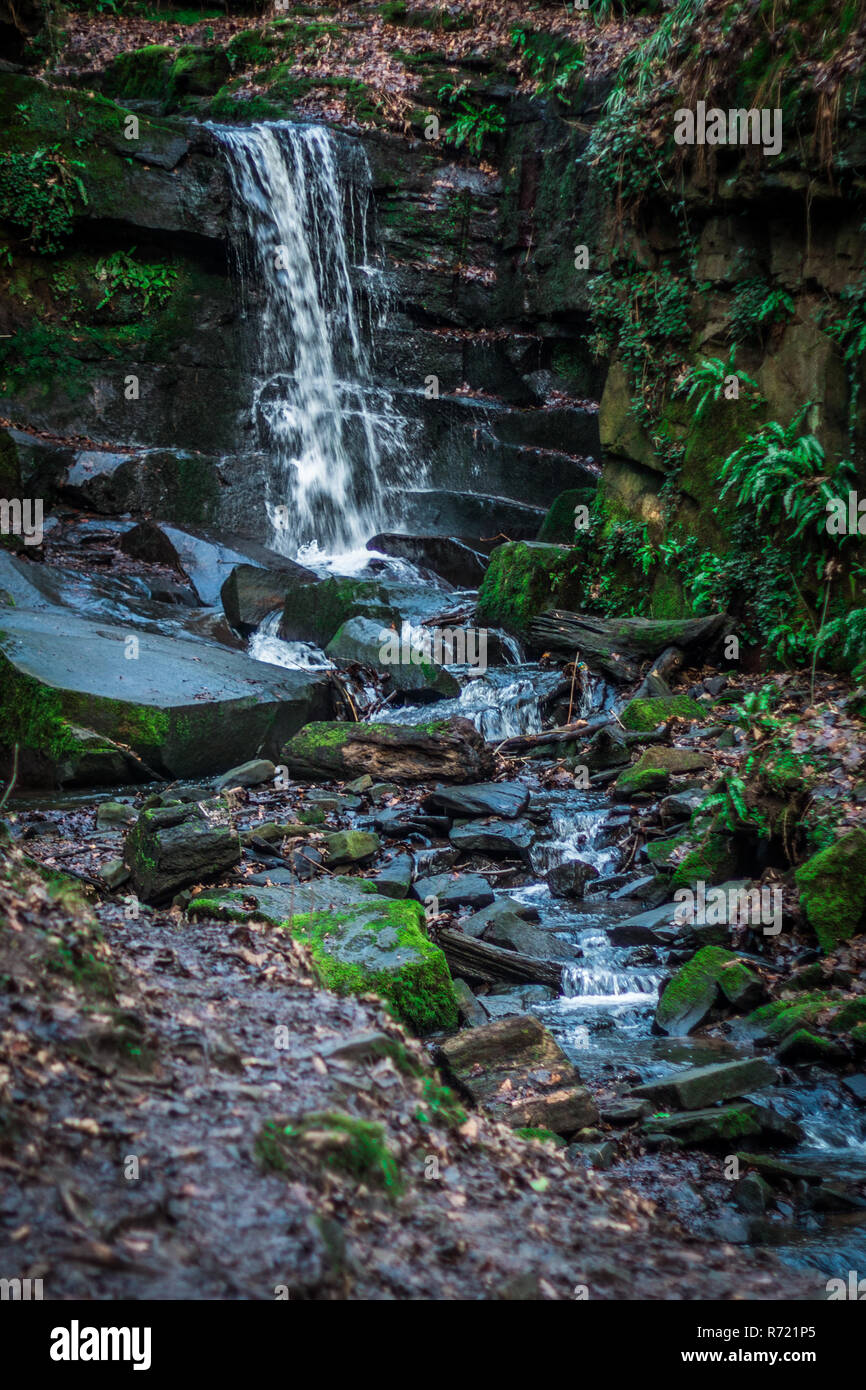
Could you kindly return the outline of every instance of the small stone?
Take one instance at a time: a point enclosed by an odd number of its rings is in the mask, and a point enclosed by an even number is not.
[[[128,804],[115,801],[105,801],[100,804],[97,809],[96,819],[97,829],[115,829],[131,824],[138,818],[135,809]]]
[[[232,769],[220,776],[214,783],[215,789],[219,791],[227,787],[251,787],[273,780],[277,769],[273,763],[265,759],[255,759]]]

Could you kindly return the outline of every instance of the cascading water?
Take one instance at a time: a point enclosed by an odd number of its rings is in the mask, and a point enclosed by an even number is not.
[[[358,142],[340,141],[324,127],[280,123],[243,128],[209,127],[224,148],[243,234],[237,258],[246,312],[256,312],[253,414],[269,459],[265,498],[273,548],[287,554],[315,541],[325,550],[358,548],[385,523],[383,466],[397,467],[405,449],[405,427],[388,394],[372,385],[366,339],[373,324],[380,273],[371,263],[368,239],[369,166]]]

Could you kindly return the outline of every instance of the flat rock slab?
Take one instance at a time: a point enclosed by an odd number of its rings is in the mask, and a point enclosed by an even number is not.
[[[533,1015],[524,1013],[458,1034],[441,1045],[438,1055],[452,1078],[474,1102],[512,1127],[542,1127],[566,1136],[597,1122],[597,1110],[593,1097],[579,1083],[579,1074],[549,1032]]]
[[[748,1058],[689,1069],[633,1088],[629,1094],[633,1097],[653,1101],[660,1105],[671,1106],[686,1110],[699,1110],[718,1102],[745,1095],[773,1084],[777,1078],[775,1069],[765,1058]]]
[[[272,753],[296,730],[332,707],[330,683],[320,674],[282,669],[252,660],[242,653],[154,633],[137,633],[138,658],[126,659],[128,629],[80,618],[66,610],[26,611],[9,608],[0,615],[0,664],[4,684],[13,683],[23,719],[29,702],[35,709],[48,698],[62,718],[130,746],[150,766],[171,777],[195,777],[220,771],[259,752]],[[37,746],[25,750],[36,759],[42,750]],[[21,677],[30,677],[43,692],[29,684]],[[38,720],[26,726],[38,734]]]
[[[688,1146],[707,1146],[728,1145],[736,1139],[757,1137],[766,1142],[784,1144],[795,1142],[803,1136],[799,1126],[783,1117],[769,1107],[756,1105],[752,1102],[742,1101],[718,1107],[688,1111],[670,1115],[654,1115],[645,1120],[642,1127],[646,1135],[668,1135]]]
[[[657,945],[670,945],[683,929],[675,923],[675,917],[679,904],[671,902],[628,917],[617,923],[611,928],[609,933],[611,944],[618,946]]]
[[[520,815],[529,805],[530,792],[523,784],[512,782],[501,782],[465,786],[454,788],[437,786],[422,803],[425,809],[444,812],[456,818],[472,818],[491,816],[512,819]]]
[[[414,884],[414,892],[422,903],[431,897],[438,900],[440,911],[453,910],[459,907],[482,908],[494,902],[494,893],[486,879],[479,875],[471,874],[455,876],[448,874],[439,874],[417,879]]]
[[[464,825],[456,825],[450,830],[449,840],[455,847],[466,853],[483,853],[525,858],[533,842],[534,836],[533,826],[527,821],[519,819],[513,820],[492,819],[482,823],[470,822]]]

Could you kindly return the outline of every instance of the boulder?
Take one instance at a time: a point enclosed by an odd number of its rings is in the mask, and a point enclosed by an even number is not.
[[[748,1101],[740,1101],[723,1106],[687,1111],[678,1114],[647,1117],[641,1126],[646,1135],[669,1135],[683,1145],[705,1147],[729,1146],[732,1140],[756,1137],[767,1143],[790,1144],[803,1137],[798,1124],[784,1118],[770,1107],[760,1106]]]
[[[216,779],[214,785],[217,792],[227,787],[248,787],[257,786],[273,780],[276,772],[276,767],[272,762],[266,759],[254,759],[229,770]]]
[[[187,803],[179,806],[158,808],[142,811],[124,846],[124,860],[130,871],[134,888],[144,902],[158,904],[169,900],[180,890],[207,879],[220,876],[239,862],[241,855],[240,837],[228,821],[227,807],[217,804]]]
[[[419,1034],[456,1027],[459,1014],[444,953],[425,936],[423,908],[413,901],[397,901],[361,890],[346,880],[332,880],[324,886],[309,911],[310,888],[266,888],[217,890],[194,897],[188,908],[189,915],[237,921],[259,919],[290,932],[308,947],[320,985],[341,994],[378,993],[408,1027]]]
[[[373,537],[367,544],[368,550],[404,559],[416,566],[430,570],[457,588],[478,589],[487,565],[487,556],[463,541],[447,536],[413,536],[383,533]]]
[[[19,743],[22,780],[49,782],[81,776],[68,764],[81,750],[71,727],[80,726],[129,747],[148,767],[172,778],[199,777],[219,770],[259,749],[270,754],[307,721],[331,713],[333,695],[328,680],[321,673],[288,670],[257,662],[242,653],[155,632],[138,634],[137,659],[129,659],[129,629],[78,617],[66,609],[24,610],[13,608],[0,614],[0,757],[9,756],[13,744]]]
[[[407,897],[410,891],[414,870],[414,865],[411,855],[397,855],[378,872],[372,880],[378,894],[391,898],[400,899]]]
[[[491,820],[483,822],[476,821],[453,826],[450,832],[450,842],[463,853],[485,853],[489,855],[503,855],[526,859],[534,838],[534,830],[529,822],[522,820]]]
[[[756,1057],[688,1069],[657,1080],[634,1087],[629,1093],[630,1097],[652,1101],[658,1106],[673,1106],[680,1109],[695,1110],[707,1108],[717,1102],[743,1096],[771,1085],[776,1081],[776,1070],[765,1059]]]
[[[636,698],[628,702],[622,711],[620,718],[624,729],[635,732],[650,732],[667,721],[674,718],[698,722],[707,716],[707,706],[702,705],[687,695],[675,695],[650,698]]]
[[[587,882],[598,877],[598,869],[591,864],[580,859],[564,861],[552,867],[546,875],[546,881],[552,895],[557,898],[583,899]]]
[[[828,952],[866,929],[866,830],[855,826],[831,845],[815,854],[798,868],[795,875],[801,902],[807,919],[824,950]]]
[[[655,1029],[670,1036],[686,1036],[699,1026],[718,1003],[726,1001],[742,1012],[753,1007],[763,997],[764,989],[759,977],[732,952],[718,946],[705,946],[675,973],[661,996],[656,1010]]]
[[[421,699],[456,698],[460,692],[460,685],[454,676],[444,668],[424,659],[393,662],[383,659],[382,653],[388,654],[388,639],[394,636],[393,630],[381,620],[355,616],[344,623],[325,647],[325,655],[337,665],[349,662],[356,662],[377,672],[383,679],[387,678],[394,690],[413,693],[413,703]]]
[[[516,818],[528,807],[530,797],[529,788],[518,782],[500,782],[458,787],[435,787],[422,803],[426,809],[443,811],[450,816],[464,818],[491,816],[502,818]]]
[[[325,840],[328,866],[333,867],[344,864],[359,864],[373,859],[380,849],[380,839],[374,834],[356,830],[347,830],[328,835]]]
[[[492,770],[493,755],[483,738],[468,720],[457,717],[421,725],[330,723],[312,723],[303,728],[282,749],[281,760],[295,776],[312,780],[329,778],[346,780],[365,773],[399,782],[416,782],[439,778],[460,782],[469,781]]]
[[[235,631],[247,635],[255,631],[268,615],[283,608],[288,592],[304,591],[308,603],[316,604],[314,587],[320,582],[313,572],[287,560],[286,567],[277,570],[245,564],[235,565],[221,587],[220,597],[227,620]]]
[[[431,897],[438,901],[438,911],[455,911],[458,907],[483,908],[494,901],[494,894],[486,879],[478,875],[470,874],[455,876],[448,874],[439,874],[416,879],[412,890],[423,904]]]
[[[344,624],[354,617],[367,617],[388,626],[399,626],[400,618],[390,601],[386,588],[376,581],[330,576],[316,584],[314,602],[300,578],[295,579],[288,585],[278,634],[285,640],[310,642],[324,649]]]
[[[514,1128],[545,1128],[565,1137],[597,1121],[597,1109],[591,1094],[580,1085],[579,1075],[550,1033],[532,1014],[522,1014],[472,1029],[447,1040],[439,1049],[440,1062],[457,1084],[475,1103]]]

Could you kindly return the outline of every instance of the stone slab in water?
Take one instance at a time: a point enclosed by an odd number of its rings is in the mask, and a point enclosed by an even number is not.
[[[768,1107],[742,1101],[722,1106],[684,1112],[672,1115],[650,1117],[643,1122],[642,1128],[647,1135],[668,1135],[686,1145],[714,1147],[718,1145],[729,1145],[731,1141],[748,1137],[760,1137],[764,1142],[786,1144],[795,1142],[803,1136],[800,1127]]]
[[[773,1084],[778,1077],[775,1069],[765,1058],[748,1058],[686,1070],[633,1088],[629,1096],[655,1101],[660,1104],[675,1105],[684,1110],[698,1110],[717,1102],[745,1095]]]
[[[316,673],[286,670],[254,661],[239,652],[153,633],[137,632],[138,658],[126,659],[128,630],[81,618],[66,610],[26,611],[10,607],[0,617],[3,681],[14,683],[16,702],[23,718],[28,707],[44,708],[46,701],[57,711],[52,723],[31,720],[21,726],[32,734],[32,746],[26,744],[18,727],[0,729],[0,746],[21,742],[22,768],[29,762],[46,777],[57,766],[59,719],[80,725],[131,747],[150,766],[171,777],[195,777],[220,771],[257,753],[273,753],[302,725],[331,711],[332,693],[327,679]]]
[[[579,1075],[550,1032],[531,1014],[510,1017],[461,1033],[442,1044],[438,1052],[446,1070],[476,1103],[512,1127],[539,1126],[567,1136],[597,1121],[597,1109],[591,1094],[579,1084]]]
[[[467,853],[484,852],[493,855],[504,855],[520,858],[525,858],[533,842],[534,830],[530,823],[524,820],[502,820],[492,819],[482,824],[477,822],[454,826],[450,832],[450,841],[457,848]]]
[[[453,910],[461,906],[483,908],[494,901],[494,893],[486,879],[478,875],[468,874],[455,877],[449,874],[441,874],[417,879],[412,887],[420,902],[425,902],[430,897],[437,898],[440,911]]]
[[[437,786],[423,802],[425,809],[441,810],[455,817],[471,818],[489,816],[516,818],[528,807],[530,796],[528,788],[517,782],[501,782],[463,786],[456,788]]]
[[[488,556],[457,538],[437,536],[416,536],[382,533],[372,538],[367,544],[368,550],[404,559],[417,566],[431,570],[447,582],[459,588],[476,589],[480,583],[487,565]]]

